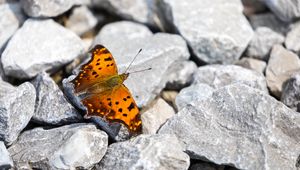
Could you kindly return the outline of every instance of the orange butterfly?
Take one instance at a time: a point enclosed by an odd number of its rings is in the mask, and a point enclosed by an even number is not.
[[[87,108],[87,112],[85,117],[95,116],[99,116],[111,122],[120,122],[124,124],[128,127],[131,132],[140,132],[142,123],[140,117],[139,110],[129,90],[123,83],[129,75],[129,73],[118,74],[118,70],[116,64],[112,55],[104,46],[100,45],[96,45],[90,52],[92,53],[92,57],[90,61],[82,66],[80,71],[76,78],[71,81],[74,85],[75,93],[80,94],[84,94],[87,96],[81,100],[82,104]]]

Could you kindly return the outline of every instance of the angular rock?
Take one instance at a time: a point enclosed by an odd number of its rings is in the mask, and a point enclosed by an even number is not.
[[[0,169],[9,169],[13,167],[13,162],[9,154],[9,153],[6,148],[3,142],[1,140],[0,143],[0,156],[1,154],[0,159]]]
[[[264,60],[267,60],[268,58],[269,53],[274,45],[277,44],[281,44],[283,43],[285,38],[284,36],[280,34],[275,32],[269,28],[267,27],[258,27],[255,31],[255,32],[254,36],[249,45],[247,49],[246,54],[247,56]]]
[[[229,65],[210,65],[206,66],[203,66],[198,68],[193,77],[194,81],[193,84],[203,83],[208,85],[215,89],[217,89],[224,86],[235,83],[240,83],[245,84],[254,88],[256,88],[265,92],[268,93],[268,91],[265,78],[261,73],[240,67],[241,66]]]
[[[51,19],[43,20],[32,19],[28,19],[18,31],[14,35],[9,42],[3,53],[1,58],[5,74],[18,78],[32,78],[40,72],[45,71],[53,71],[57,69],[63,65],[71,61],[83,53],[84,48],[81,39],[75,34],[73,32],[66,29],[52,20]]]
[[[37,76],[32,82],[36,89],[37,93],[37,100],[35,108],[35,113],[32,118],[35,121],[42,124],[59,125],[63,125],[61,124],[76,122],[81,121],[82,117],[78,111],[67,101],[62,92],[57,85],[47,73],[42,73]]]
[[[280,98],[283,84],[287,79],[289,79],[292,74],[300,70],[300,60],[298,56],[292,52],[285,49],[285,48],[280,45],[275,45],[272,49],[266,70],[266,76],[267,84],[272,94],[279,98]]]
[[[300,104],[300,72],[298,72],[294,74],[283,84],[281,99],[282,102],[286,105],[294,110],[296,110],[299,112],[300,112],[299,108]]]
[[[246,58],[246,57],[239,60],[234,64],[251,70],[254,70],[258,72],[263,74],[265,71],[266,65],[267,65],[265,61],[260,60],[251,58]]]
[[[17,142],[8,149],[9,153],[11,154],[17,169],[21,168],[28,169],[74,169],[79,168],[88,169],[101,160],[107,150],[108,138],[104,132],[99,130],[92,124],[71,124],[73,125],[68,125],[57,128],[51,129],[36,128],[25,132],[20,136]]]
[[[9,145],[16,140],[20,132],[23,130],[30,120],[34,113],[34,108],[36,96],[35,90],[32,84],[26,82],[17,87],[15,87],[6,82],[0,81],[0,140],[4,142]]]
[[[176,62],[172,65],[170,67],[168,71],[170,72],[168,77],[168,81],[166,87],[166,89],[177,90],[181,89],[184,87],[185,87],[191,83],[192,79],[192,75],[197,69],[197,65],[192,61],[180,61]]]
[[[155,134],[161,126],[163,124],[170,118],[175,115],[175,112],[171,106],[163,100],[164,99],[159,98],[150,106],[149,107],[146,111],[141,114],[141,118],[143,123],[143,134]]]
[[[185,106],[189,105],[196,106],[202,101],[206,100],[211,96],[215,89],[208,85],[209,84],[204,84],[200,83],[198,84],[192,85],[188,87],[182,89],[176,97],[176,101],[175,99],[177,109],[180,110],[184,108]]]
[[[300,42],[299,44],[300,38],[300,22],[298,22],[296,23],[291,26],[291,30],[288,32],[285,40],[285,44],[286,48],[297,53],[298,54],[300,54]]]
[[[18,1],[8,1],[6,2],[0,2],[0,45],[0,54],[4,47],[4,46],[9,39],[15,32],[24,21],[25,17],[21,9],[21,7]]]
[[[186,1],[176,0],[160,0],[158,4],[160,11],[164,16],[165,24],[181,34],[187,42],[196,56],[201,60],[208,63],[226,63],[224,64],[232,63],[239,58],[252,38],[253,34],[253,30],[245,17],[242,13],[243,7],[240,0],[233,0],[229,1],[225,0],[212,0],[196,1],[190,0]],[[242,27],[237,27],[238,24]]]
[[[89,9],[89,8],[85,6],[81,6],[73,9],[71,14],[69,18],[66,23],[66,27],[73,31],[78,35],[80,36],[89,31],[93,29],[96,25],[98,21],[97,20],[97,19]]]
[[[108,149],[104,157],[96,168],[97,169],[115,170],[116,169],[127,169],[138,170],[136,169],[151,170],[166,169],[181,170],[188,169],[189,165],[189,158],[186,153],[182,152],[182,147],[174,135],[159,135],[141,135],[128,141],[111,144]]]
[[[231,165],[239,169],[255,169],[259,170],[270,169],[297,169],[296,165],[299,160],[300,146],[300,114],[288,108],[283,104],[272,97],[261,91],[242,84],[233,84],[216,90],[209,99],[196,106],[187,106],[170,119],[162,127],[159,131],[159,134],[175,134],[181,142],[185,144],[186,151],[192,159],[199,159],[213,162],[217,164],[224,164]]]
[[[23,0],[19,2],[21,2],[23,9],[26,13],[28,15],[32,17],[38,17],[42,18],[49,17],[55,17],[69,10],[72,6],[77,5],[86,4],[88,0],[46,0],[48,1],[40,0]]]
[[[299,0],[288,1],[284,0],[264,0],[265,3],[272,12],[279,18],[283,21],[292,21],[292,20],[300,17],[300,10],[299,6],[300,2]]]

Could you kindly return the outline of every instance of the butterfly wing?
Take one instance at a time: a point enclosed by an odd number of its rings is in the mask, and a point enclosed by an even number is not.
[[[100,45],[96,45],[90,52],[92,53],[92,56],[89,62],[81,66],[80,72],[77,76],[72,82],[75,86],[74,88],[76,93],[86,89],[86,88],[91,86],[99,81],[100,81],[106,77],[118,74],[118,72],[116,64],[112,55],[104,46]]]
[[[132,96],[127,88],[123,84],[116,87],[111,91],[107,91],[100,94],[96,94],[88,97],[82,100],[83,105],[85,105],[87,109],[87,117],[92,116],[99,116],[104,118],[111,122],[120,122],[127,126],[131,132],[137,132],[141,130],[141,125],[142,123],[140,117],[139,110]]]

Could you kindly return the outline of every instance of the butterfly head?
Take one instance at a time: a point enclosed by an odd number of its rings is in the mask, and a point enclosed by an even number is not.
[[[128,77],[129,75],[129,73],[122,73],[120,76],[120,77],[123,83]]]

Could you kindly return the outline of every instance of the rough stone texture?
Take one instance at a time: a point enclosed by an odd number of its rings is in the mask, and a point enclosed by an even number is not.
[[[192,159],[198,159],[207,160],[219,164],[229,164],[240,169],[254,169],[258,170],[271,169],[297,169],[296,165],[299,157],[300,149],[300,114],[288,108],[283,104],[272,97],[261,91],[242,84],[234,84],[216,90],[209,99],[196,106],[189,106],[182,110],[176,115],[169,119],[165,125],[160,129],[159,134],[175,134],[181,142],[185,144],[186,151]]]
[[[17,87],[14,87],[8,83],[0,81],[0,140],[4,142],[9,145],[16,140],[20,132],[23,130],[30,120],[34,113],[34,108],[36,96],[35,90],[32,84],[26,82]]]
[[[188,169],[189,165],[189,157],[182,151],[183,149],[178,140],[174,135],[159,135],[141,135],[128,141],[111,144],[108,149],[106,154],[96,169],[102,169],[109,170],[122,169],[139,170],[137,169],[150,170],[166,170],[164,169],[181,170]]]
[[[194,62],[190,61],[178,61],[173,64],[170,67],[168,71],[169,72],[168,81],[166,87],[166,89],[177,90],[181,89],[184,87],[185,87],[191,83],[192,79],[192,74],[197,70],[197,66]]]
[[[171,106],[163,100],[164,99],[159,98],[150,106],[149,107],[146,111],[141,114],[141,118],[143,123],[143,134],[155,134],[161,126],[163,124],[170,118],[175,115],[175,112]]]
[[[283,84],[281,99],[282,102],[286,105],[294,110],[297,110],[298,112],[300,111],[296,109],[299,108],[300,108],[300,72],[298,72],[294,74]]]
[[[195,55],[201,60],[208,63],[232,63],[239,58],[252,38],[253,34],[253,30],[245,17],[242,13],[243,7],[240,0],[205,0],[199,1],[189,0],[185,1],[179,0],[162,0],[157,3],[161,12],[165,18],[165,25],[170,26],[178,32],[185,38]]]
[[[25,132],[20,136],[18,141],[8,149],[16,165],[17,169],[23,168],[24,169],[73,169],[81,167],[81,168],[86,169],[91,168],[95,164],[101,160],[107,150],[108,138],[106,134],[98,129],[92,124],[74,124],[52,129],[36,128]]]
[[[46,73],[42,73],[37,76],[32,82],[36,89],[37,93],[37,99],[35,109],[35,113],[32,118],[35,121],[42,124],[59,125],[67,123],[77,122],[83,118],[78,111],[67,101],[62,92],[57,85],[50,76]]]
[[[176,101],[175,99],[177,109],[180,110],[184,108],[184,107],[188,105],[197,106],[200,102],[209,98],[212,94],[214,90],[212,87],[207,84],[204,84],[200,83],[198,84],[192,85],[181,90],[177,96],[176,97]]]
[[[280,98],[283,84],[293,73],[299,70],[300,70],[300,60],[297,55],[287,50],[283,47],[279,45],[275,45],[272,49],[266,70],[266,78],[268,86],[272,94],[279,98]]]
[[[300,17],[300,1],[298,0],[287,1],[285,0],[264,0],[265,3],[272,12],[279,18],[283,21],[290,21],[292,20]]]
[[[258,72],[263,74],[265,71],[266,65],[267,65],[265,61],[260,60],[251,58],[242,58],[242,59],[236,62],[235,65],[238,65],[242,67],[257,71]]]
[[[47,70],[52,71],[71,61],[83,53],[84,48],[82,43],[79,37],[71,31],[66,29],[52,20],[50,19],[46,20],[28,19],[18,31],[17,31],[9,42],[3,53],[1,58],[3,65],[4,70],[6,74],[18,78],[31,78],[38,74],[39,72]]]
[[[202,83],[207,84],[213,88],[217,89],[224,86],[235,83],[242,83],[261,90],[267,93],[268,91],[265,78],[261,73],[240,67],[241,66],[229,65],[209,65],[207,66],[199,67],[197,71],[195,73],[193,77],[194,81],[193,84]]]
[[[28,15],[32,17],[42,17],[40,18],[49,17],[54,17],[64,13],[65,12],[69,10],[72,6],[77,5],[86,4],[88,0],[46,0],[48,1],[42,0],[22,0],[21,2],[23,9],[26,13]]]
[[[249,45],[247,49],[246,54],[247,56],[256,58],[264,60],[266,60],[268,59],[268,55],[274,44],[282,44],[284,41],[285,37],[282,35],[274,31],[267,27],[258,27],[255,31],[255,32],[254,36]]]
[[[89,8],[85,6],[81,6],[73,9],[71,14],[69,18],[66,23],[66,27],[73,31],[78,35],[82,35],[87,32],[94,28],[98,22],[96,17],[94,15],[89,9]]]
[[[0,48],[0,55],[3,48],[4,46],[9,39],[15,32],[23,22],[25,18],[24,14],[22,13],[21,8],[18,2],[16,1],[7,1],[9,2],[0,3]]]
[[[300,39],[300,22],[298,22],[296,23],[291,26],[291,30],[288,32],[285,40],[285,44],[286,48],[295,52],[298,54],[300,54],[300,41],[299,43]]]
[[[1,140],[0,143],[0,156],[1,154],[0,159],[0,169],[9,169],[13,167],[13,162],[9,154],[9,153],[6,148],[3,142]]]

